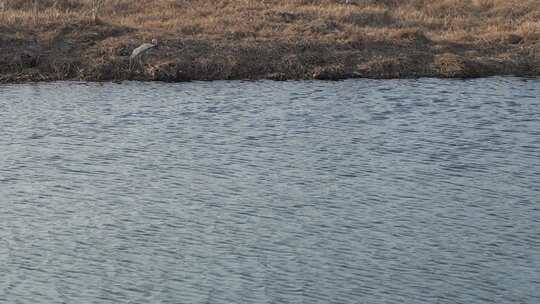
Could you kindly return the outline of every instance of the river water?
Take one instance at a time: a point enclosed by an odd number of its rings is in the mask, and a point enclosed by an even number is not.
[[[335,82],[199,82],[176,84],[154,83],[84,83],[68,82],[0,86],[0,303],[408,303],[540,303],[540,79],[490,78],[473,80],[354,80]]]

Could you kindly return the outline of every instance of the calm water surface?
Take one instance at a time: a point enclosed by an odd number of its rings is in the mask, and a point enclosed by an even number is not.
[[[493,78],[466,81],[429,79],[393,81],[360,80],[337,82],[224,82],[175,84],[143,83],[103,84],[59,83],[0,86],[0,303],[449,303],[540,303],[540,79]]]

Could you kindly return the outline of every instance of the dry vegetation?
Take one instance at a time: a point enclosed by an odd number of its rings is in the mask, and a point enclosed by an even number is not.
[[[225,79],[307,79],[337,79],[349,77],[369,77],[384,78],[433,76],[440,77],[473,77],[505,74],[540,75],[540,1],[536,0],[214,0],[0,0],[0,81],[56,80],[62,79],[111,80],[134,79],[171,81]],[[156,37],[161,43],[144,61],[143,65],[134,68],[129,62],[129,52],[141,42],[148,42]]]

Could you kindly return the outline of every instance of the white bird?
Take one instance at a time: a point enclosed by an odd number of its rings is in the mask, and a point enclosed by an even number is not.
[[[150,50],[150,49],[155,48],[158,46],[158,43],[156,39],[152,39],[151,43],[144,43],[138,47],[133,50],[131,55],[130,58],[132,60],[142,57],[142,55]]]

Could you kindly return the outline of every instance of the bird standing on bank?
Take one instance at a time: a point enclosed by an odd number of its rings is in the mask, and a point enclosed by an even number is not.
[[[144,54],[145,54],[150,50],[158,47],[158,43],[156,39],[152,39],[151,43],[144,43],[138,47],[133,50],[131,55],[130,56],[130,61],[133,63],[134,60],[138,60],[138,61],[141,65],[141,61]]]

